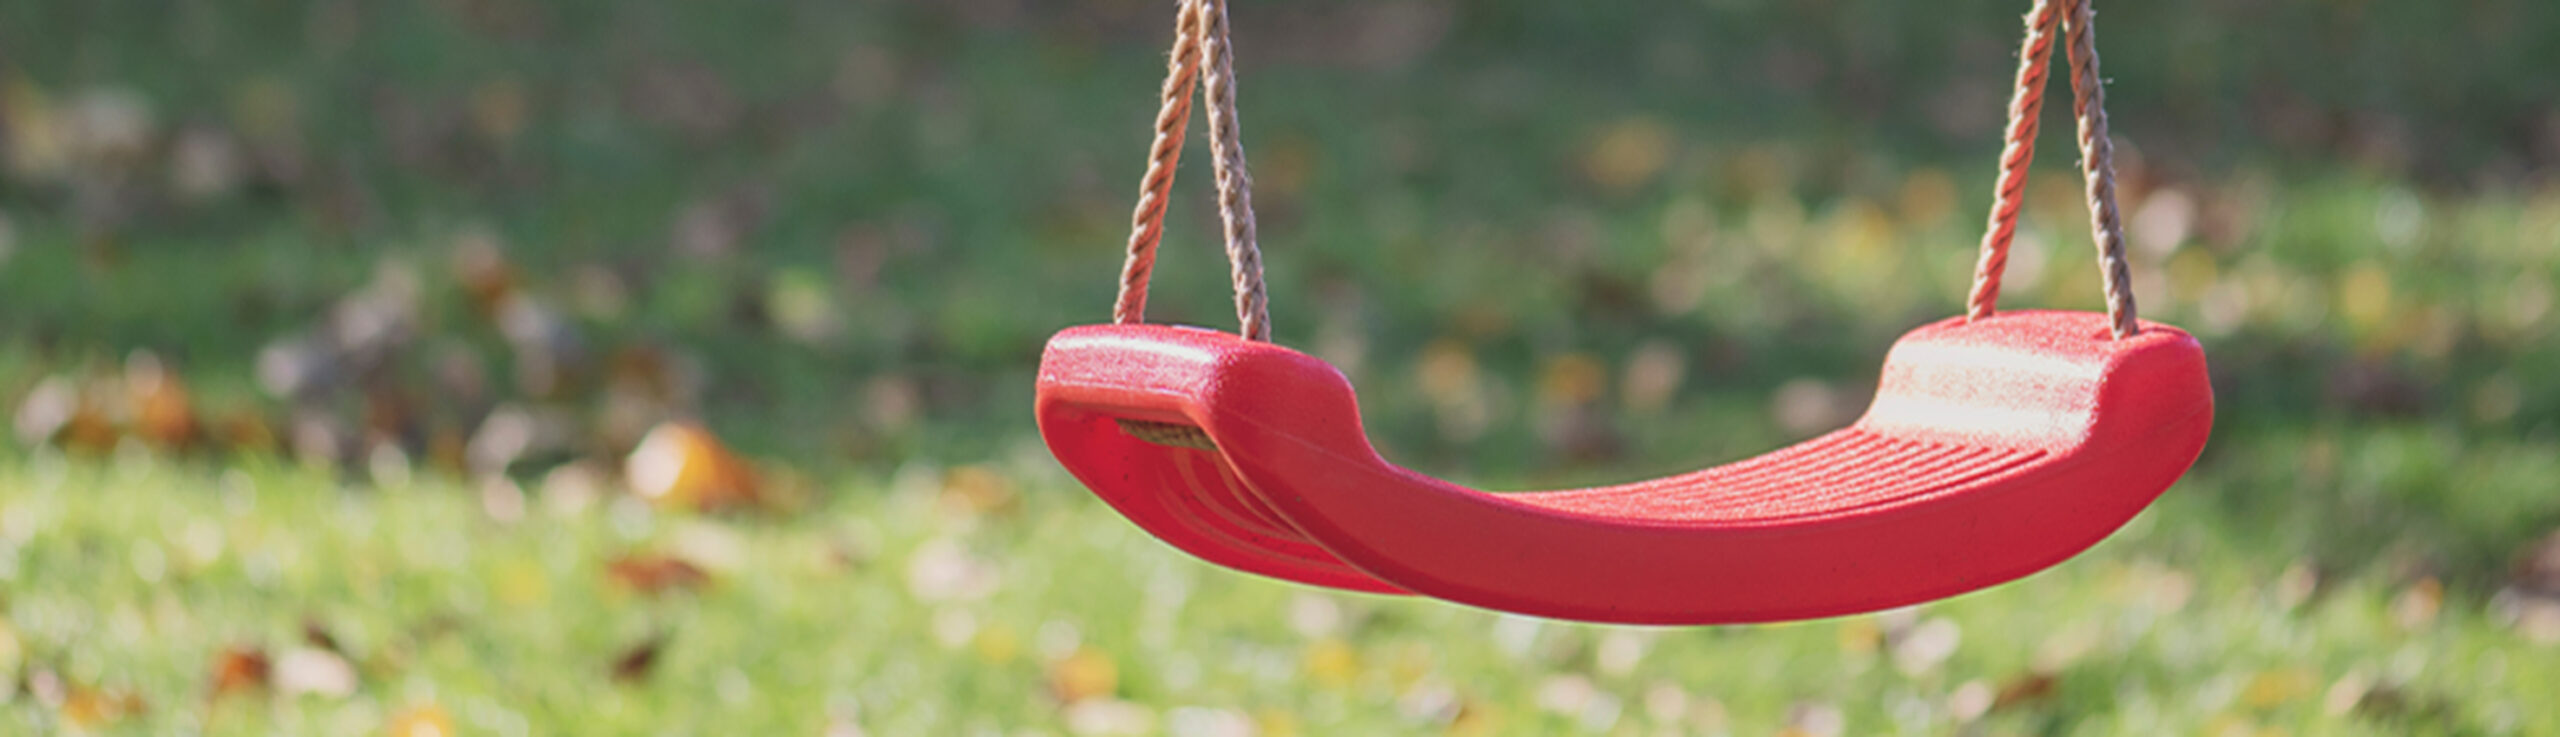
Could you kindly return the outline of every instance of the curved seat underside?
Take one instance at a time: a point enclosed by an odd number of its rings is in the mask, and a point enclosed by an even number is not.
[[[1459,487],[1388,464],[1366,443],[1350,387],[1330,365],[1290,350],[1208,331],[1160,326],[1076,327],[1053,339],[1041,371],[1039,417],[1054,454],[1090,488],[1142,528],[1199,557],[1240,570],[1317,585],[1376,592],[1406,591],[1515,612],[1587,620],[1647,623],[1766,621],[1853,613],[1939,598],[2022,576],[2075,554],[2121,525],[2184,472],[2210,432],[2211,400],[2200,347],[2180,330],[2156,325],[2125,341],[2106,340],[2103,317],[2089,313],[2022,312],[1926,325],[1898,342],[1882,373],[1876,405],[1852,427],[1743,461],[1671,477],[1592,489],[1494,494]],[[1122,420],[1198,427],[1215,449],[1162,446],[1123,431]]]

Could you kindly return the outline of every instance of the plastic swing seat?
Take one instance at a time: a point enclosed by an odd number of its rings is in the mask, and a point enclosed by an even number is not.
[[[1850,427],[1756,457],[1679,476],[1598,488],[1506,493],[1473,490],[1389,464],[1368,442],[1351,383],[1329,363],[1271,343],[1244,156],[1237,138],[1224,0],[1185,0],[1112,325],[1068,328],[1049,341],[1038,376],[1036,417],[1052,454],[1095,494],[1140,528],[1199,558],[1242,571],[1319,586],[1383,593],[1412,593],[1499,610],[1565,619],[1640,624],[1717,624],[1815,618],[1890,608],[1959,594],[2025,576],[2078,554],[2122,526],[2180,477],[2202,452],[2214,417],[2203,348],[2178,328],[2137,320],[2125,258],[2088,0],[2037,0],[2030,14],[1994,206],[1965,315],[1907,332],[1887,354],[1873,405]],[[2084,173],[2108,306],[2107,313],[1995,310],[2032,151],[2046,63],[2056,28],[2068,31]],[[1221,208],[1243,335],[1143,323],[1147,285],[1195,81],[1205,76]]]
[[[2201,347],[2183,331],[2151,323],[2131,339],[2110,339],[2104,314],[2031,311],[1929,324],[1904,336],[1888,355],[1873,406],[1849,428],[1747,460],[1684,475],[1602,488],[1501,494],[1472,491],[1383,461],[1364,437],[1352,388],[1332,365],[1286,348],[1199,329],[1150,325],[1073,327],[1051,340],[1039,374],[1038,416],[1043,436],[1072,473],[1137,525],[1194,555],[1229,567],[1312,584],[1373,591],[1406,591],[1510,612],[1578,620],[1651,624],[1735,623],[1834,616],[1931,600],[2018,578],[2068,558],[2120,527],[2179,477],[2199,454],[2211,429],[2212,401]],[[1198,428],[1215,446],[1211,451],[1142,439],[1121,421]]]

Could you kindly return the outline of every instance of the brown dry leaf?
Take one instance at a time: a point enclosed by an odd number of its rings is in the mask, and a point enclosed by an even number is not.
[[[21,442],[30,445],[53,443],[68,450],[102,453],[112,450],[121,438],[121,432],[95,385],[88,386],[66,377],[55,376],[39,383],[22,401],[14,420],[14,429]]]
[[[626,460],[625,475],[635,493],[661,506],[703,510],[755,505],[761,498],[761,479],[747,461],[733,453],[703,426],[687,421],[672,421],[658,425],[645,436]]]
[[[128,358],[125,369],[125,394],[135,435],[156,448],[166,451],[181,451],[190,447],[198,440],[201,431],[190,396],[181,379],[150,351],[137,351]]]
[[[1048,686],[1051,694],[1061,703],[1072,704],[1090,699],[1104,698],[1116,693],[1119,683],[1119,673],[1116,663],[1108,654],[1092,648],[1080,648],[1073,653],[1051,664],[1048,669]]]
[[[611,678],[620,683],[637,683],[647,678],[669,639],[665,634],[651,636],[635,644],[616,657],[611,667]]]
[[[72,685],[61,703],[59,713],[64,722],[82,731],[95,731],[114,724],[128,717],[140,714],[146,706],[138,695],[129,692],[113,691]]]
[[[344,650],[335,637],[329,632],[324,623],[317,619],[306,617],[300,627],[304,643],[313,647],[337,653],[344,654]]]
[[[385,732],[390,737],[454,737],[456,733],[451,719],[438,705],[426,704],[409,708],[395,715],[387,722]]]
[[[615,583],[642,594],[658,594],[677,589],[696,590],[710,583],[709,573],[692,563],[672,556],[637,554],[623,557],[610,562],[607,569],[608,578]]]
[[[266,654],[255,647],[240,645],[227,649],[216,655],[212,670],[210,698],[220,698],[229,694],[264,688],[269,684],[272,670],[271,662]]]
[[[2059,678],[2053,674],[2038,672],[2027,672],[2001,685],[1992,703],[1991,710],[1998,711],[2040,703],[2053,697],[2058,690]]]

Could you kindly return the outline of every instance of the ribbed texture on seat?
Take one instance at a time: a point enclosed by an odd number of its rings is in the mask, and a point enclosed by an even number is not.
[[[1686,522],[1746,522],[1831,514],[1956,488],[2035,462],[2044,452],[1935,443],[1890,437],[1852,427],[1747,460],[1694,473],[1615,487],[1510,495],[1510,499],[1551,509],[1603,516]]]

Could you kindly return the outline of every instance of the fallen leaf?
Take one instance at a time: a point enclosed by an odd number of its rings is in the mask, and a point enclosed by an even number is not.
[[[263,651],[251,646],[233,646],[217,654],[212,671],[210,698],[218,698],[235,693],[265,688],[270,682],[272,662]]]
[[[385,732],[390,737],[454,737],[458,734],[454,729],[451,719],[441,708],[432,704],[413,706],[395,715],[387,722]]]
[[[661,506],[703,510],[748,506],[759,502],[761,481],[751,466],[721,443],[707,428],[693,422],[677,421],[663,423],[648,433],[626,460],[625,475],[636,494]]]
[[[305,644],[331,652],[344,654],[344,650],[337,640],[326,628],[325,624],[316,618],[305,618],[301,626],[302,637]]]
[[[2013,678],[2000,686],[1991,704],[1991,710],[1998,711],[2036,704],[2052,698],[2058,690],[2059,679],[2056,675],[2040,672],[2029,672]]]
[[[125,392],[134,434],[147,443],[163,451],[183,451],[194,445],[199,438],[200,428],[189,394],[182,380],[150,351],[136,351],[125,362]]]
[[[689,590],[698,589],[710,582],[708,573],[688,561],[670,556],[637,554],[616,559],[608,564],[608,577],[614,582],[642,594],[658,594],[677,589]]]
[[[59,715],[64,722],[82,731],[95,731],[115,724],[129,717],[141,714],[147,707],[138,695],[128,692],[76,686],[68,688],[59,708]]]
[[[647,678],[669,639],[665,634],[650,636],[628,648],[612,662],[611,676],[614,681],[621,683],[637,683]]]
[[[1048,669],[1048,684],[1051,695],[1062,703],[1074,704],[1088,700],[1104,698],[1116,693],[1119,683],[1118,667],[1108,654],[1092,648],[1080,648],[1071,654],[1051,664]]]

